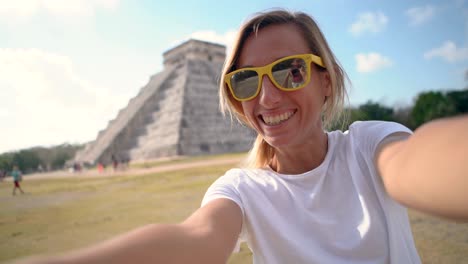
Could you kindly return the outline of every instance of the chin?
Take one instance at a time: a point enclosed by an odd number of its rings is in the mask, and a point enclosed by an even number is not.
[[[264,137],[264,140],[271,146],[276,149],[290,146],[292,145],[291,138],[284,137],[280,138],[275,137],[275,138],[268,137]]]

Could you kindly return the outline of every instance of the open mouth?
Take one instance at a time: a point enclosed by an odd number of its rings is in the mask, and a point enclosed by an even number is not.
[[[287,111],[287,112],[275,115],[266,116],[262,115],[260,115],[260,119],[267,125],[272,126],[281,124],[290,119],[295,113],[295,111]]]

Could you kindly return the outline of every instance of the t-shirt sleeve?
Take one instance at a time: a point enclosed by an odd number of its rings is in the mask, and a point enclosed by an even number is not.
[[[212,200],[220,198],[225,198],[231,200],[237,204],[240,208],[243,215],[244,213],[243,205],[242,203],[240,194],[238,188],[239,179],[235,172],[234,174],[232,169],[224,175],[219,178],[214,182],[212,184],[207,190],[203,198],[201,205],[202,207]]]
[[[406,263],[412,260],[411,263],[420,263],[411,233],[411,228],[406,208],[391,197],[385,189],[382,179],[378,174],[375,164],[375,153],[382,141],[393,140],[392,137],[402,137],[411,135],[412,131],[399,123],[379,121],[363,121],[354,123],[350,127],[349,133],[354,133],[353,137],[357,142],[356,150],[360,152],[355,154],[362,157],[368,168],[369,173],[363,173],[363,177],[369,175],[378,199],[386,218],[387,228],[389,236],[389,247],[392,258],[392,262],[399,263]],[[400,248],[408,248],[407,251],[396,250]]]
[[[351,124],[349,131],[355,141],[355,155],[362,157],[363,161],[368,169],[369,173],[363,175],[369,175],[374,185],[375,190],[381,195],[385,195],[385,198],[382,198],[381,203],[384,204],[391,200],[385,188],[382,178],[379,174],[376,164],[376,153],[380,144],[385,141],[394,139],[391,137],[402,137],[411,135],[412,131],[399,123],[383,121],[359,121]]]
[[[229,171],[224,175],[219,178],[209,187],[204,196],[201,203],[201,207],[216,199],[222,198],[231,200],[238,205],[242,212],[242,218],[244,222],[244,208],[239,190],[239,178],[241,171],[237,169],[234,169]],[[241,233],[234,249],[233,252],[239,252],[240,248],[240,244],[243,240],[243,231]],[[243,228],[243,226],[241,230],[245,229]]]
[[[357,135],[359,147],[363,152],[373,159],[379,145],[381,143],[385,140],[390,138],[394,136],[411,135],[412,131],[408,128],[401,124],[395,122],[381,121],[357,121],[352,124],[349,129],[350,133]]]

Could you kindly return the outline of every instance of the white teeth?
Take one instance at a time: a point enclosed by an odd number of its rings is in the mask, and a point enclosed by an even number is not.
[[[291,111],[289,112],[283,113],[279,115],[273,116],[263,116],[263,118],[264,122],[268,125],[276,125],[285,121],[289,119],[293,114],[293,112]]]

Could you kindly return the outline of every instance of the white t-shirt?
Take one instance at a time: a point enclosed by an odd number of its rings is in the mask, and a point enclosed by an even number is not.
[[[242,230],[238,242],[246,241],[253,254],[254,263],[334,263],[421,263],[414,244],[406,209],[393,200],[386,192],[374,165],[375,153],[379,143],[386,137],[397,132],[412,133],[409,129],[397,123],[377,121],[354,122],[346,132],[336,131],[328,133],[328,150],[325,158],[320,166],[303,174],[293,175],[279,174],[268,168],[262,169],[232,169],[215,181],[207,191],[202,202],[202,206],[215,199],[226,198],[238,204],[243,214]]]

